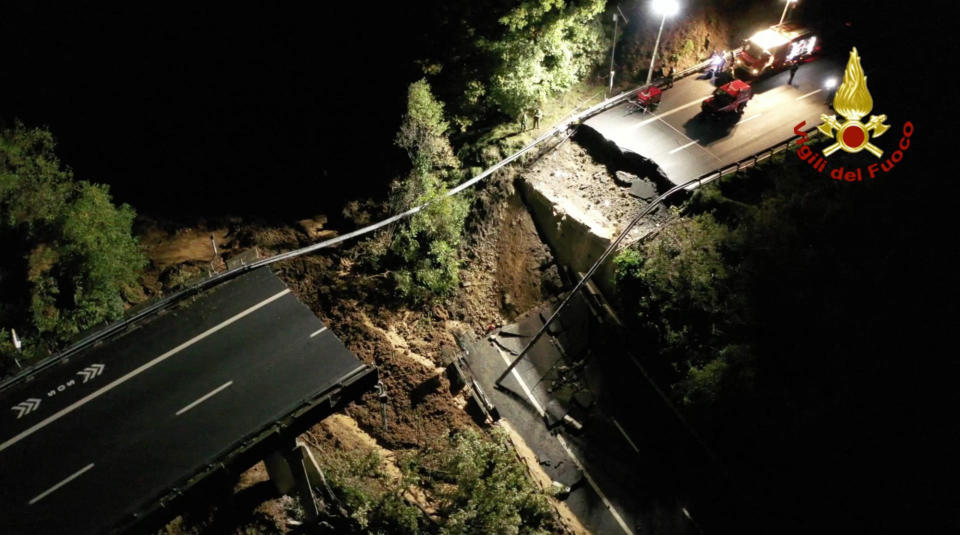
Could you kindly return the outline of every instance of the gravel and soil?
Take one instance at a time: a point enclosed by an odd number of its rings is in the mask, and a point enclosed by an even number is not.
[[[584,147],[571,140],[562,144],[523,172],[523,178],[553,202],[557,212],[562,212],[589,225],[597,235],[608,238],[615,238],[646,204],[629,194],[630,188],[617,184],[609,168],[593,159]],[[631,243],[655,228],[657,222],[663,219],[664,211],[658,210],[631,230],[626,243]]]
[[[351,404],[343,412],[317,424],[301,438],[321,453],[328,448],[376,449],[386,464],[385,473],[395,472],[389,465],[397,452],[416,451],[445,438],[451,431],[478,426],[465,411],[464,393],[453,394],[442,367],[461,351],[455,337],[456,332],[475,337],[503,324],[559,292],[562,284],[549,248],[541,240],[533,222],[512,182],[513,177],[505,173],[477,191],[462,250],[461,291],[447,299],[427,306],[411,306],[389,296],[390,282],[386,274],[370,274],[353,259],[352,243],[281,263],[274,268],[302,302],[311,308],[363,362],[376,365],[389,396],[387,407],[388,426],[384,429],[379,401],[373,391]],[[222,228],[165,230],[158,225],[148,226],[142,238],[151,257],[152,276],[159,281],[186,267],[198,272],[210,264],[209,233],[219,236],[218,247],[225,258],[255,246],[266,255],[314,243],[320,234],[329,238],[335,231],[323,228],[325,218],[319,216],[284,227],[234,221]],[[236,533],[284,533],[291,513],[289,505],[274,497],[257,506],[249,526],[238,525]],[[265,479],[262,465],[257,465],[241,477],[240,490]],[[198,526],[189,526],[180,518],[165,533],[190,533],[209,522],[203,519]],[[576,525],[570,514],[561,515],[564,525]]]

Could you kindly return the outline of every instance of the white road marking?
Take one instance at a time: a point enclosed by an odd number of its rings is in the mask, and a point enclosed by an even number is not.
[[[686,139],[692,139],[676,128],[665,121],[661,121],[663,124],[681,136]],[[723,161],[722,160],[705,147],[702,145],[697,144],[697,147],[712,157],[719,161]]]
[[[700,98],[678,107],[640,122],[635,125],[631,125],[635,128],[639,128],[659,119],[663,118],[687,108],[696,105],[709,98],[709,96]]]
[[[748,122],[762,115],[762,113],[757,113],[747,118],[743,119],[736,124],[742,124]]]
[[[175,413],[176,417],[184,413],[208,399],[219,392],[232,385],[233,381],[231,380],[201,397],[184,407]]]
[[[529,399],[540,416],[543,417],[546,413],[520,376],[516,368],[512,369],[512,374],[517,380],[521,388]],[[505,363],[510,364],[510,360],[496,344],[494,344],[494,348],[498,351]]]
[[[621,433],[632,448],[636,453],[640,453],[639,449],[620,424],[616,419],[611,417],[611,419],[614,424]]]
[[[823,90],[819,89],[805,94],[797,98],[796,100],[800,100],[820,92]]]
[[[696,141],[691,141],[691,142],[676,148],[668,152],[668,154],[673,154],[682,150],[692,145],[696,144]]]
[[[177,346],[90,394],[55,413],[42,421],[0,444],[0,452],[48,425],[125,382],[152,367],[164,361],[190,346],[206,338],[233,323],[290,293],[290,289],[285,289],[247,309]]]
[[[91,463],[58,483],[47,490],[36,496],[29,501],[27,505],[32,505],[49,495],[91,469],[94,467],[94,463]]]
[[[606,496],[600,489],[595,481],[569,446],[566,441],[561,435],[557,434],[556,438],[577,467],[583,474],[593,489],[601,499],[607,509],[611,514],[622,529],[628,535],[635,535],[629,527],[624,520],[616,510]]]
[[[582,463],[561,435],[554,435],[577,467],[584,475],[590,485],[596,493],[601,499],[607,509],[619,525],[627,535],[635,535],[620,515],[592,477],[587,471]],[[521,388],[542,418],[545,412],[531,392],[515,368],[511,372],[517,380]],[[494,344],[494,346],[506,364],[509,365],[510,360],[499,347]]]
[[[325,326],[309,335],[311,339],[312,338],[318,335],[327,330],[327,327]]]

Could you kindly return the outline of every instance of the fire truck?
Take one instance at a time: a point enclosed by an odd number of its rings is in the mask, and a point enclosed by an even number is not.
[[[816,36],[813,31],[794,23],[784,23],[759,31],[743,42],[742,46],[736,58],[736,72],[743,77],[758,77],[779,71],[798,63],[807,61],[820,50]]]
[[[748,102],[753,97],[753,92],[751,87],[748,83],[736,79],[716,89],[711,97],[704,100],[701,104],[702,112],[706,115],[715,118],[732,115],[733,113],[742,114]]]

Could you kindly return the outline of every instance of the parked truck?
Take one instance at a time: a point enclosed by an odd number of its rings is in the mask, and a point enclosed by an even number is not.
[[[808,61],[820,51],[817,38],[813,31],[795,23],[784,23],[759,31],[744,41],[737,55],[735,68],[738,75],[745,78],[754,78],[779,71],[798,63]]]

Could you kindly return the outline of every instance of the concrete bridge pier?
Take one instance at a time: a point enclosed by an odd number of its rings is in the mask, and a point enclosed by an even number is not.
[[[318,465],[306,445],[292,440],[281,448],[274,451],[264,459],[268,474],[279,494],[297,497],[304,510],[307,521],[316,521],[319,517],[319,509],[317,499],[313,489],[322,486],[326,486],[326,482]]]

